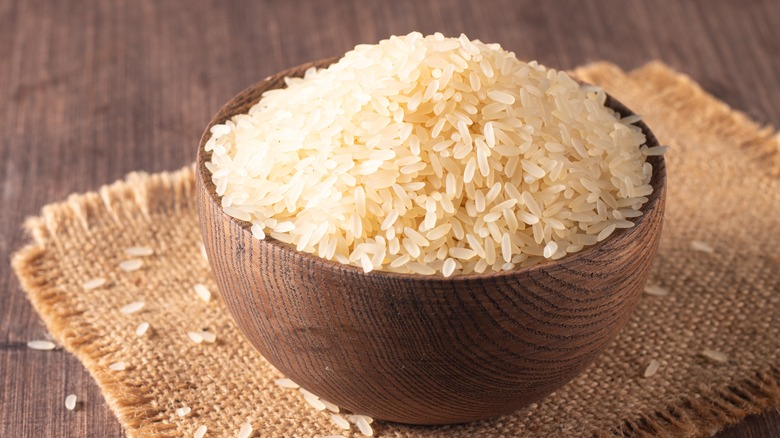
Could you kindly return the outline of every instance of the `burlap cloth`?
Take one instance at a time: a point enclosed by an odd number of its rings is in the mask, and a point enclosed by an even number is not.
[[[613,344],[585,373],[543,401],[515,413],[488,421],[447,427],[412,427],[374,422],[376,436],[426,436],[585,437],[597,435],[705,436],[748,415],[780,404],[780,187],[777,138],[700,89],[693,81],[656,62],[626,74],[613,65],[599,63],[576,70],[579,77],[601,86],[644,117],[662,143],[672,146],[668,155],[668,208],[663,238],[651,282],[671,290],[669,296],[645,296],[632,319]],[[72,196],[65,202],[47,206],[26,225],[35,241],[17,253],[12,261],[25,290],[55,339],[80,359],[92,374],[129,436],[191,436],[200,423],[208,426],[208,436],[235,436],[242,422],[252,421],[256,436],[360,435],[355,430],[345,433],[332,424],[328,414],[311,409],[296,390],[282,389],[272,382],[281,376],[242,337],[219,298],[205,304],[191,290],[196,282],[217,290],[206,260],[201,256],[191,170],[152,175],[137,173],[98,192]],[[116,265],[125,258],[125,247],[147,245],[156,250],[140,271],[122,272]],[[185,333],[207,328],[219,336],[216,344],[193,344]],[[118,308],[138,299],[147,302],[144,311],[123,316]],[[109,280],[106,286],[86,292],[81,285],[86,279],[103,276]],[[707,348],[727,354],[727,363],[717,363],[698,354]],[[660,371],[648,379],[642,374],[652,358],[660,362]],[[696,251],[690,245],[695,239],[711,245],[715,253]],[[152,325],[145,337],[137,337],[133,331],[142,320]],[[174,410],[184,405],[192,407],[191,415],[179,419]],[[125,360],[127,371],[109,371],[107,365]]]

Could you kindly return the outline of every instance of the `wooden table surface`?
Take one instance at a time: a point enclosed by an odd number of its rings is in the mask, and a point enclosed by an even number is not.
[[[176,169],[193,161],[201,130],[220,105],[246,86],[285,67],[341,54],[358,43],[373,43],[392,34],[442,32],[500,43],[520,57],[563,69],[603,58],[630,69],[657,57],[700,82],[705,89],[762,124],[780,125],[780,8],[778,0],[750,1],[510,1],[277,1],[231,2],[178,0],[74,1],[0,0],[0,275],[0,437],[121,437],[122,430],[89,375],[75,358],[62,351],[42,353],[26,349],[26,340],[46,338],[46,330],[26,299],[9,267],[9,255],[26,241],[20,227],[25,217],[37,213],[42,205],[113,181],[134,170],[158,171]],[[780,437],[780,414],[776,411],[751,418],[721,433],[719,437]],[[65,411],[62,401],[68,393],[77,393],[84,405],[76,412]]]

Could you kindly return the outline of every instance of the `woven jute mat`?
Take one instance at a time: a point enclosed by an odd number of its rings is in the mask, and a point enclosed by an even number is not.
[[[763,129],[706,93],[690,79],[657,62],[627,73],[610,64],[598,63],[576,70],[579,77],[602,87],[644,117],[662,143],[669,144],[667,213],[663,239],[650,282],[669,291],[667,296],[646,295],[624,331],[582,375],[542,401],[510,415],[479,423],[441,427],[414,427],[374,422],[375,436],[475,437],[706,436],[748,415],[780,404],[780,190],[778,142],[770,129]],[[237,330],[219,296],[205,303],[192,290],[194,284],[203,283],[216,293],[217,288],[200,248],[192,168],[173,173],[129,175],[124,181],[44,207],[40,216],[29,220],[26,226],[35,241],[16,254],[12,261],[23,287],[54,338],[85,364],[129,436],[191,436],[200,424],[208,426],[207,436],[235,436],[241,424],[250,420],[258,437],[331,435],[360,436],[355,427],[347,433],[332,424],[329,414],[312,409],[297,390],[279,388],[273,381],[282,376],[257,353]],[[117,268],[130,246],[149,246],[155,250],[139,271],[126,272]],[[186,333],[205,329],[217,334],[217,343],[194,344]],[[143,311],[126,316],[118,309],[132,301],[145,301]],[[107,285],[86,291],[81,285],[92,277],[106,277]],[[650,378],[643,375],[652,359],[661,363],[658,372]],[[135,335],[135,328],[145,320],[152,328],[142,338]],[[726,356],[719,362],[700,354],[708,349]],[[111,371],[107,366],[123,360],[128,365],[125,371]],[[183,405],[193,408],[188,417],[178,417],[174,411]]]

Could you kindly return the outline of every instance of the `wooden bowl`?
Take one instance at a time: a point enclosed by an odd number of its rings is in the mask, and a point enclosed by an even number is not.
[[[606,240],[559,260],[513,271],[446,278],[375,271],[365,274],[361,269],[322,259],[270,238],[261,241],[253,238],[248,224],[224,214],[205,163],[210,157],[204,150],[211,126],[249,109],[266,90],[282,87],[284,76],[301,76],[307,68],[327,66],[333,59],[298,66],[269,77],[240,93],[217,113],[202,136],[197,155],[197,194],[201,229],[206,249],[221,294],[239,328],[270,363],[303,387],[345,409],[384,420],[416,424],[446,424],[482,419],[514,411],[538,400],[578,375],[613,339],[626,322],[640,298],[660,238],[665,196],[665,165],[662,157],[651,157],[654,191],[633,228],[620,230]],[[633,113],[611,97],[606,104],[625,116]],[[648,147],[658,142],[644,123],[638,123],[647,137]]]

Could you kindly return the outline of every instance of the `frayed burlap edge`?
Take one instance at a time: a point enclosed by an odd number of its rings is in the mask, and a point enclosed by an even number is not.
[[[98,191],[70,196],[66,201],[45,206],[38,217],[29,218],[24,226],[35,242],[24,247],[12,256],[12,265],[30,301],[49,331],[60,344],[81,361],[96,381],[111,408],[123,426],[134,429],[138,436],[172,436],[172,426],[156,420],[163,412],[150,406],[146,388],[130,385],[100,367],[98,361],[102,355],[117,348],[94,336],[84,335],[95,332],[85,325],[75,326],[69,318],[85,310],[64,306],[60,298],[61,292],[49,282],[43,256],[47,251],[64,252],[61,236],[104,223],[122,224],[140,220],[151,221],[153,215],[194,207],[194,172],[191,165],[178,171],[153,174],[131,173],[123,180],[101,187]],[[625,419],[613,429],[597,432],[595,436],[682,437],[709,436],[749,415],[780,407],[780,369],[775,367],[724,388],[714,389],[694,397],[684,397],[664,411],[637,414]],[[711,121],[712,133],[754,153],[754,159],[762,161],[762,167],[775,176],[780,175],[780,140],[771,127],[762,127],[706,92],[693,80],[672,70],[660,62],[652,62],[643,67],[628,73],[628,77],[643,81],[649,81],[658,92],[656,98],[666,100],[666,104],[694,112]],[[577,69],[574,73],[582,79],[605,87],[625,74],[616,65],[600,62]]]
[[[749,415],[758,414],[772,408],[780,407],[780,369],[775,368],[739,382],[726,388],[715,389],[709,394],[703,394],[696,397],[685,397],[675,404],[670,406],[664,411],[640,414],[634,418],[623,420],[620,425],[611,430],[598,433],[597,437],[602,438],[620,436],[649,438],[694,437],[711,436],[726,427],[737,423]]]
[[[780,176],[780,135],[770,126],[760,126],[743,113],[732,108],[705,91],[700,85],[686,75],[674,71],[660,61],[654,61],[642,67],[627,73],[611,63],[599,62],[576,69],[573,73],[585,81],[597,84],[609,90],[610,86],[620,87],[620,80],[629,80],[644,84],[655,92],[653,99],[662,101],[666,107],[674,109],[676,113],[695,114],[697,119],[706,121],[710,129],[709,136],[728,140],[746,153],[772,176]],[[663,412],[641,413],[632,418],[623,420],[614,430],[597,433],[599,437],[617,436],[660,437],[688,437],[709,436],[726,427],[735,424],[746,417],[773,408],[780,408],[780,368],[774,367],[752,377],[738,382],[726,388],[715,389],[709,394],[683,398]]]
[[[66,306],[61,299],[62,292],[49,282],[48,268],[42,261],[43,255],[49,251],[62,252],[66,250],[62,242],[65,235],[105,223],[126,224],[138,221],[151,221],[154,214],[165,214],[185,207],[194,208],[194,167],[188,166],[178,171],[150,174],[139,172],[131,173],[123,180],[101,187],[98,191],[70,196],[65,202],[46,205],[39,216],[26,219],[25,228],[35,242],[26,246],[12,256],[12,265],[31,303],[56,341],[81,361],[97,383],[108,404],[124,428],[133,428],[139,437],[177,436],[171,431],[176,426],[159,421],[163,411],[151,407],[148,388],[129,385],[114,373],[99,364],[100,357],[119,348],[96,336],[89,335],[97,331],[82,321],[77,326],[72,318],[85,310]]]

